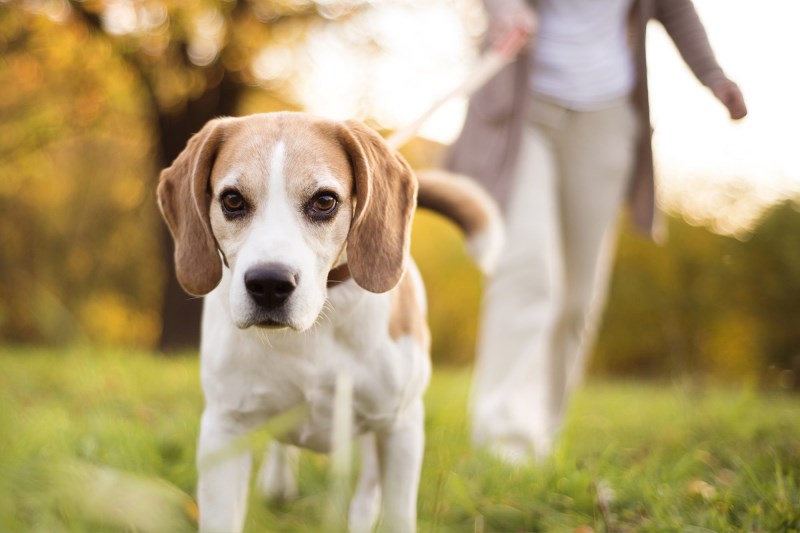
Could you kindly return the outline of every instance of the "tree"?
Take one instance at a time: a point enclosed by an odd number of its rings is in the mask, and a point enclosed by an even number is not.
[[[159,169],[169,166],[181,151],[189,138],[209,120],[218,116],[235,114],[247,89],[261,83],[253,71],[254,62],[277,35],[302,35],[311,24],[339,22],[366,6],[366,1],[317,2],[298,0],[229,0],[202,2],[187,2],[148,0],[130,2],[69,0],[65,3],[48,0],[16,4],[17,8],[51,16],[64,26],[84,28],[103,41],[114,56],[123,62],[144,94],[143,101],[153,141],[155,166]],[[166,269],[161,332],[159,347],[165,351],[195,345],[199,338],[200,300],[187,297],[175,280],[172,261],[172,241],[165,226],[161,224],[161,257]],[[287,86],[273,83],[267,88],[278,101],[276,107],[289,108],[291,99]],[[155,190],[155,171],[148,171],[148,190]]]
[[[65,25],[50,16],[0,4],[0,84],[4,89],[0,104],[0,333],[5,342],[55,342],[102,339],[133,343],[153,342],[159,325],[149,311],[160,298],[162,276],[158,268],[144,267],[142,258],[153,257],[152,237],[160,228],[144,177],[151,175],[150,140],[133,90],[134,79],[119,61],[80,24]],[[102,309],[103,324],[93,318],[90,309]]]
[[[659,375],[681,376],[698,372],[726,379],[759,379],[767,385],[800,390],[800,329],[796,328],[800,317],[797,302],[800,297],[800,251],[794,241],[800,227],[800,218],[796,203],[788,200],[774,206],[765,213],[751,234],[735,237],[716,234],[703,227],[692,226],[679,217],[669,217],[669,242],[662,248],[624,231],[621,236],[611,291],[592,365],[594,371],[608,374]]]
[[[782,387],[800,390],[800,308],[800,249],[795,242],[800,231],[800,216],[797,202],[788,200],[774,206],[765,213],[757,230],[745,244],[748,258],[738,282],[741,291],[746,288],[748,293],[747,310],[761,325],[763,333],[761,364],[777,374]]]

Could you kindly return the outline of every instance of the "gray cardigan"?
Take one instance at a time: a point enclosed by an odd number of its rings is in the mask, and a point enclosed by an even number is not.
[[[524,52],[471,97],[463,130],[448,154],[445,165],[448,169],[473,177],[491,193],[501,206],[506,203],[519,150],[522,130],[530,100],[528,84],[531,66],[529,52]],[[645,50],[645,35],[647,23],[651,18],[661,22],[685,61],[701,83],[708,86],[726,77],[715,58],[705,31],[691,0],[634,0],[629,16],[629,37],[637,68],[637,79],[631,98],[640,116],[642,133],[637,146],[637,160],[629,182],[628,199],[632,221],[637,228],[649,234],[653,232],[656,213],[654,178]],[[520,5],[525,0],[483,0],[490,19],[501,10]]]

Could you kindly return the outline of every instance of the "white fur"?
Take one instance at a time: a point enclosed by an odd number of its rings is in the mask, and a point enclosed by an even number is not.
[[[494,222],[485,230],[470,237],[467,243],[467,248],[470,255],[482,272],[487,275],[491,275],[496,268],[505,239],[504,228],[502,224]]]

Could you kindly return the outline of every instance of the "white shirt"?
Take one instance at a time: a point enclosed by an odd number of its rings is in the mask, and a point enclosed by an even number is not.
[[[627,41],[627,27],[628,13],[633,0],[540,0],[535,3],[539,20],[539,27],[533,51],[534,66],[530,82],[533,93],[555,99],[576,110],[594,110],[629,94],[635,83],[635,67],[631,50]]]

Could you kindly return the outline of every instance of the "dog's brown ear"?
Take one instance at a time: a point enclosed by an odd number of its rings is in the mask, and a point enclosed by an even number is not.
[[[181,286],[187,293],[197,296],[205,295],[216,287],[222,277],[222,264],[210,226],[208,189],[210,175],[214,160],[223,136],[223,125],[228,119],[216,119],[207,123],[202,130],[192,137],[183,151],[168,168],[162,171],[157,191],[158,203],[175,243],[174,259],[177,278]]]
[[[411,223],[416,202],[417,180],[411,168],[401,156],[391,149],[377,132],[356,121],[346,121],[342,127],[341,140],[349,155],[354,176],[356,195],[356,205],[347,245],[347,255],[350,272],[358,285],[369,291],[377,293],[385,292],[396,286],[405,271],[407,259],[409,255]]]

